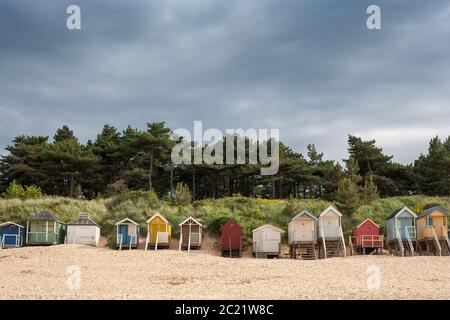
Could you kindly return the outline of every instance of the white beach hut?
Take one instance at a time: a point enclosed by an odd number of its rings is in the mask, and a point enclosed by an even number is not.
[[[198,249],[201,247],[203,227],[199,221],[194,218],[190,216],[179,224],[180,230],[180,234],[179,251],[184,250]]]
[[[67,244],[80,244],[85,245],[98,246],[100,239],[100,228],[90,217],[88,213],[80,213],[78,219],[72,222],[67,225]]]
[[[288,224],[288,241],[291,259],[292,258],[296,259],[298,257],[304,260],[308,260],[317,259],[317,237],[318,219],[308,211],[304,210],[295,216]]]
[[[332,206],[330,206],[322,212],[319,217],[319,239],[321,251],[321,257],[324,258],[331,257],[346,256],[346,249],[345,242],[342,229],[342,215],[337,209]]]
[[[253,252],[256,257],[279,257],[281,250],[281,236],[285,231],[279,228],[269,224],[266,224],[252,231],[253,237]]]

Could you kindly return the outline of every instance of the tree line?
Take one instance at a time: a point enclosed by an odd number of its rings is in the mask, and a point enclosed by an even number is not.
[[[274,176],[260,176],[260,165],[251,164],[211,165],[204,164],[186,165],[173,165],[171,161],[171,151],[176,142],[171,140],[172,130],[162,122],[151,122],[144,131],[128,126],[123,132],[110,125],[105,125],[95,139],[82,144],[67,125],[59,128],[51,140],[49,136],[18,136],[6,148],[7,154],[0,158],[0,193],[4,193],[14,183],[24,188],[31,186],[39,188],[44,194],[91,199],[101,196],[110,196],[130,190],[152,190],[161,198],[173,199],[176,189],[189,189],[192,199],[217,198],[239,194],[249,197],[258,197],[275,199],[290,198],[324,199],[340,203],[344,211],[349,211],[362,204],[379,197],[419,194],[438,196],[450,196],[450,137],[443,141],[437,137],[431,139],[427,154],[421,154],[415,162],[406,165],[394,162],[392,155],[386,155],[374,140],[365,141],[359,137],[348,135],[348,158],[342,162],[324,159],[324,154],[313,144],[308,145],[306,154],[297,153],[288,146],[280,142],[279,172]],[[246,140],[247,148],[250,141]]]

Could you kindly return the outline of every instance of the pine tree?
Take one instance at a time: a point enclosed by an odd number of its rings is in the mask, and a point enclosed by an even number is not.
[[[73,131],[66,125],[65,125],[61,128],[59,128],[54,136],[54,141],[57,142],[67,141],[69,140],[78,141],[78,140],[74,135]]]
[[[364,180],[364,184],[361,190],[361,199],[363,203],[367,204],[374,200],[379,199],[379,195],[377,187],[373,180],[374,179],[370,176]]]
[[[356,184],[351,178],[345,177],[340,180],[338,188],[336,195],[336,200],[338,208],[345,214],[350,217],[354,212],[360,205],[361,200],[360,199],[360,195],[359,188]]]

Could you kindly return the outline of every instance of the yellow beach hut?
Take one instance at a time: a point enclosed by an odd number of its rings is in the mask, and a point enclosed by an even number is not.
[[[446,256],[450,255],[450,241],[448,237],[448,233],[447,220],[448,214],[444,209],[439,206],[435,206],[424,211],[419,215],[418,215],[416,220],[417,230],[417,240],[423,251],[430,255],[446,255]]]
[[[165,248],[169,248],[170,244],[171,237],[172,227],[168,220],[164,218],[161,214],[155,213],[152,217],[147,220],[147,224],[148,228],[147,238],[145,248],[147,251],[149,247],[155,250]]]

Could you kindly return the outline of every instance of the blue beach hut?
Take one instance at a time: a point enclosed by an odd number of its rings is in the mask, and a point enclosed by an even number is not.
[[[120,250],[124,247],[130,249],[138,247],[140,234],[139,224],[128,218],[126,218],[116,223],[116,248]]]
[[[392,213],[386,220],[386,235],[387,247],[397,255],[403,256],[408,255],[413,256],[418,251],[420,252],[417,247],[417,242],[416,221],[417,215],[406,206]]]
[[[22,247],[24,243],[25,231],[24,226],[8,221],[10,222],[5,222],[0,224],[0,244],[1,248]]]

